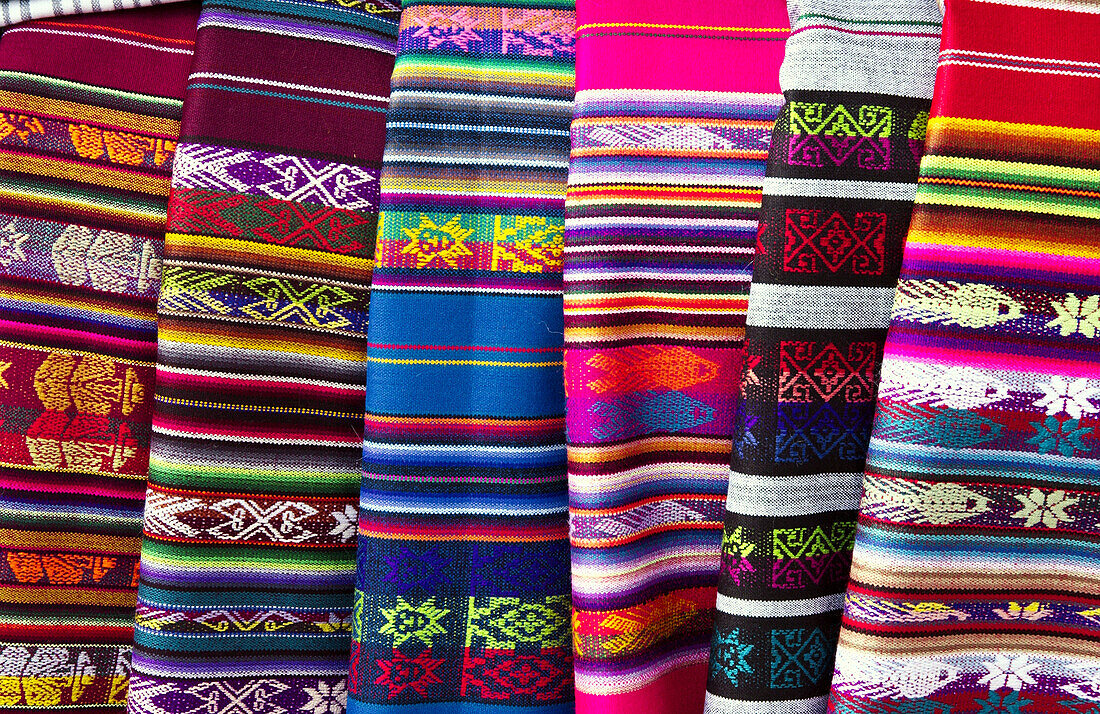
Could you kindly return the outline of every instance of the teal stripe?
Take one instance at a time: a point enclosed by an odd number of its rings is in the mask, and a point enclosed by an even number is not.
[[[332,612],[338,615],[350,613],[352,608],[350,591],[343,590],[330,593],[247,591],[245,584],[229,593],[217,590],[207,591],[162,589],[150,584],[142,583],[139,602],[150,607],[165,607],[174,611],[191,612],[221,610],[232,607],[259,609],[285,610],[291,612],[314,612],[319,611]]]
[[[287,633],[262,631],[258,634],[231,631],[222,633],[209,629],[203,632],[173,633],[136,626],[135,631],[135,643],[144,648],[175,652],[238,652],[275,651],[282,649],[307,650],[314,656],[326,652],[337,652],[344,653],[350,649],[350,632],[345,630],[331,633]]]
[[[385,114],[387,109],[331,100],[327,100],[283,93],[222,86],[213,84],[189,84],[186,89],[210,89],[245,94],[266,96],[347,108],[375,112]]]

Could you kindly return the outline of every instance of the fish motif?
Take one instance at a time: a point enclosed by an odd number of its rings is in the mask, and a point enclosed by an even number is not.
[[[931,484],[894,479],[884,480],[868,480],[861,505],[861,511],[876,518],[894,522],[945,525],[964,520],[988,511],[991,499],[956,483],[944,482]]]
[[[716,363],[706,359],[683,347],[636,346],[619,350],[612,354],[598,353],[587,360],[586,365],[605,372],[604,376],[587,383],[588,387],[598,394],[613,392],[618,394],[660,388],[679,390],[709,381],[717,376],[719,369]]]
[[[969,328],[985,328],[1018,319],[1024,315],[1024,306],[1005,293],[989,285],[974,283],[961,283],[954,281],[922,280],[901,280],[898,285],[893,308],[893,319],[929,324],[956,325]]]
[[[616,400],[593,403],[588,412],[603,418],[603,422],[593,427],[590,434],[596,439],[626,438],[658,432],[676,432],[696,427],[714,421],[715,409],[696,399],[675,391],[661,393],[651,390],[644,392],[636,392]]]

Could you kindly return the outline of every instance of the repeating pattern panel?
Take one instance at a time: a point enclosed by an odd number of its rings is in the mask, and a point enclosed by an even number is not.
[[[916,186],[916,177],[927,124],[941,22],[935,2],[884,3],[877,0],[814,1],[799,7],[780,75],[786,102],[773,133],[754,260],[736,420],[707,703],[707,712],[818,714],[824,713],[855,534],[856,509],[874,411],[878,372]]]
[[[830,704],[834,712],[1095,712],[1100,706],[1100,561],[1096,550],[1098,425],[1096,328],[1096,239],[1100,232],[1097,149],[1100,144],[1100,55],[1095,42],[1100,16],[1072,3],[1004,3],[948,0],[928,139],[885,354]]]
[[[351,712],[428,711],[572,712],[573,698],[562,384],[562,271],[564,199],[574,78],[574,14],[571,0],[482,3],[406,2],[402,15],[381,184],[382,222],[378,232],[368,348],[367,415],[359,532],[359,560],[349,684]]]
[[[578,712],[701,712],[714,614],[715,590],[746,304],[765,163],[772,126],[782,103],[777,80],[788,23],[783,2],[699,2],[675,9],[631,3],[585,1],[578,8],[578,81],[567,204],[565,282],[571,542]],[[702,71],[689,61],[700,56],[722,71]],[[662,58],[642,74],[635,70],[642,58]]]
[[[364,414],[367,315],[388,89],[397,27],[397,9],[374,3],[281,2],[257,3],[213,0],[202,7],[168,209],[168,230],[158,315],[160,325],[150,477],[145,515],[130,710],[136,714],[340,714],[346,707],[346,666],[351,627],[360,443]]]
[[[0,42],[0,706],[8,710],[70,708],[107,712],[123,712],[129,681],[143,501],[148,464],[157,332],[155,306],[160,284],[166,204],[186,76],[194,47],[196,5],[181,5],[158,12],[134,11],[56,22],[32,22],[7,31]],[[150,70],[134,76],[123,69],[139,62]]]

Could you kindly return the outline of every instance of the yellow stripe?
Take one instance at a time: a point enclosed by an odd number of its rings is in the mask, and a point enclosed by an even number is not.
[[[62,306],[105,315],[128,318],[141,321],[152,322],[156,321],[156,313],[153,309],[143,310],[120,306],[98,305],[71,298],[56,296],[52,299],[45,299],[32,295],[0,287],[0,297],[27,303],[42,305]]]
[[[37,207],[51,207],[70,211],[76,208],[83,207],[89,209],[95,216],[133,220],[138,219],[144,219],[147,226],[154,229],[162,229],[166,221],[166,210],[160,210],[151,212],[118,207],[107,204],[80,199],[74,196],[58,196],[49,192],[37,191],[20,191],[14,190],[0,182],[0,197],[15,199],[22,199],[33,198]]]
[[[0,544],[10,548],[77,550],[91,550],[109,553],[137,554],[140,550],[141,536],[126,537],[84,533],[26,531],[6,528],[0,530]]]
[[[930,138],[941,132],[958,131],[969,132],[980,131],[1003,136],[1007,135],[1088,143],[1100,143],[1100,130],[1005,122],[949,117],[932,117],[928,122]]]
[[[499,361],[462,360],[399,359],[369,357],[366,361],[370,363],[412,365],[414,364],[425,365],[468,366],[528,367],[540,367],[563,366],[565,362],[561,361],[530,363]]]
[[[576,27],[577,32],[591,28],[633,27],[655,29],[713,30],[718,31],[727,31],[773,33],[789,33],[791,28],[768,28],[724,26],[681,25],[677,24],[624,22],[610,22],[606,23],[590,23]]]
[[[336,254],[283,246],[227,238],[175,233],[167,233],[166,238],[166,245],[187,247],[231,250],[241,253],[249,253],[268,258],[277,258],[290,265],[304,261],[323,266],[337,266],[362,270],[369,272],[373,269],[374,263],[373,259],[354,256]]]
[[[0,586],[0,601],[24,604],[52,604],[98,606],[136,607],[136,590],[121,592],[87,588],[36,586],[20,587]]]
[[[88,184],[138,192],[167,197],[169,190],[169,178],[165,176],[150,176],[105,166],[75,163],[37,156],[7,153],[0,153],[0,169],[80,182]]]
[[[55,353],[73,355],[102,357],[104,353],[41,346],[0,340],[0,346],[31,351]],[[147,367],[154,367],[156,362],[133,360],[111,357],[112,361],[119,364]],[[92,470],[87,473],[95,473]]]
[[[938,194],[918,188],[916,203],[927,205],[941,205],[1046,214],[1093,219],[1100,219],[1100,207],[1076,204],[1068,204],[1052,201],[1042,201],[1038,195],[1031,199],[994,199],[988,196],[977,196],[961,195],[954,193]]]
[[[176,120],[110,109],[74,102],[42,97],[4,90],[0,90],[0,106],[16,111],[50,115],[70,120],[74,123],[98,123],[139,133],[164,135],[173,138],[178,137],[180,130],[180,122]]]

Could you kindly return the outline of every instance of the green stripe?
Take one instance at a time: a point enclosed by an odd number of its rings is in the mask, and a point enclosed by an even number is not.
[[[522,59],[498,56],[469,58],[463,57],[433,55],[421,53],[400,54],[395,63],[395,70],[404,65],[412,64],[436,67],[461,68],[470,71],[489,69],[509,71],[528,71],[556,75],[573,83],[575,73],[573,60],[565,59],[544,58],[536,60],[526,58]]]
[[[193,490],[197,488],[207,491],[218,491],[272,495],[280,495],[306,492],[314,496],[346,496],[350,499],[358,496],[362,476],[359,471],[346,472],[271,470],[189,465],[166,462],[155,458],[150,460],[150,481],[162,486]]]
[[[50,512],[48,505],[43,505],[40,509],[30,512],[17,513],[13,509],[0,512],[0,527],[24,528],[31,522],[36,529],[65,531],[84,530],[103,535],[134,537],[141,535],[141,518],[122,518],[91,514]]]
[[[245,652],[289,650],[308,650],[312,657],[328,652],[347,652],[350,642],[350,630],[341,630],[333,633],[264,631],[261,626],[260,633],[235,631],[219,632],[210,627],[202,632],[172,633],[140,627],[135,627],[135,642],[142,648],[162,650],[169,652]]]
[[[73,81],[22,72],[7,70],[0,70],[0,86],[10,91],[42,94],[52,98],[90,104],[104,105],[116,109],[180,120],[183,102],[179,99],[155,96],[96,86]]]
[[[1016,162],[936,155],[928,155],[923,158],[921,165],[921,178],[932,177],[1024,184],[1088,191],[1100,191],[1100,170],[1024,162]]]
[[[1008,211],[1016,211],[1095,219],[1100,219],[1100,198],[1088,198],[1050,194],[1033,193],[1015,190],[959,186],[946,186],[931,184],[918,184],[916,204],[941,205]]]
[[[351,543],[337,548],[295,547],[291,544],[275,546],[259,544],[221,542],[213,544],[177,543],[156,540],[146,537],[142,550],[142,557],[158,562],[154,569],[162,567],[164,562],[192,569],[214,568],[222,571],[230,566],[239,573],[242,584],[248,585],[248,569],[260,569],[291,574],[298,572],[337,574],[355,572],[355,544]]]
[[[201,610],[221,610],[232,607],[266,609],[289,609],[293,611],[331,611],[338,614],[352,611],[352,600],[349,591],[343,589],[328,593],[250,592],[242,587],[229,592],[217,590],[205,591],[190,588],[182,590],[163,590],[152,584],[142,582],[140,602],[149,606],[189,612]]]

